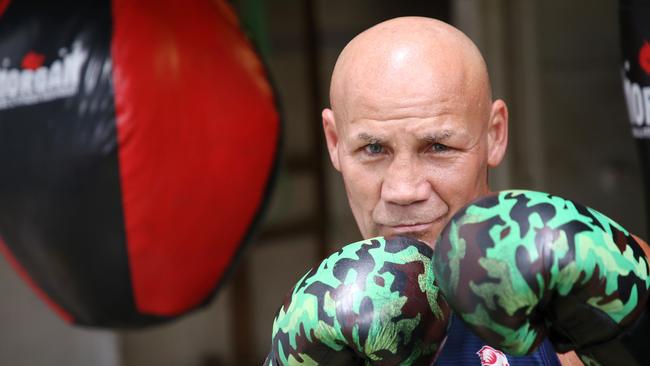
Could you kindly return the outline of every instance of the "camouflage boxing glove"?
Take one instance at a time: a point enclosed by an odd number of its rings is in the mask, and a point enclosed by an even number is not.
[[[491,345],[513,354],[530,354],[547,335],[558,352],[575,350],[586,365],[635,365],[648,364],[645,352],[650,340],[650,323],[648,319],[648,290],[650,283],[647,258],[641,246],[625,229],[599,212],[562,198],[543,193],[528,191],[504,191],[480,199],[467,206],[455,215],[439,237],[434,253],[434,272],[441,290],[451,305],[473,331]]]
[[[446,336],[449,314],[449,307],[440,296],[434,280],[431,263],[432,248],[414,239],[397,237],[388,239],[376,238],[347,245],[326,259],[316,268],[308,272],[295,286],[278,312],[273,325],[272,348],[264,365],[431,365]]]

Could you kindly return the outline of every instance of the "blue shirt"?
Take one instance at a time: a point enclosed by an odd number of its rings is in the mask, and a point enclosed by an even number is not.
[[[452,314],[450,327],[447,339],[441,353],[436,361],[435,366],[475,365],[514,366],[560,366],[559,360],[550,342],[546,338],[544,341],[533,354],[526,356],[515,356],[503,353],[488,346],[477,336],[472,333],[458,317]]]

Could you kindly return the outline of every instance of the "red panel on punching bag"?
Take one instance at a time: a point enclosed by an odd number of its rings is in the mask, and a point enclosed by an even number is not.
[[[277,155],[280,123],[264,68],[240,29],[237,18],[225,0],[122,0],[0,1],[0,240],[0,250],[32,287],[65,320],[90,326],[131,327],[154,324],[179,316],[206,303],[217,290],[257,218],[267,194]]]
[[[275,154],[277,121],[271,90],[265,79],[262,66],[238,27],[236,17],[222,1],[196,1],[193,6],[180,5],[178,1],[168,0],[135,1],[115,0],[113,4],[114,32],[112,48],[121,177],[127,242],[136,304],[140,310],[161,315],[173,314],[203,301],[207,289],[213,288],[228,266],[237,246],[244,236],[258,208]]]

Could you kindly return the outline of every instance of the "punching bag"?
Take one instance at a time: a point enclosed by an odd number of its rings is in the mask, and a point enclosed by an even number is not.
[[[279,121],[274,98],[263,66],[239,26],[237,17],[225,0],[72,0],[56,1],[0,0],[0,244],[4,255],[39,294],[58,314],[71,323],[105,327],[139,327],[178,317],[207,303],[217,290],[263,207],[276,161],[279,132]]]
[[[646,221],[646,230],[650,231],[650,0],[620,0],[619,5],[621,48],[622,46],[622,72],[623,86],[632,133],[636,142],[645,189]]]

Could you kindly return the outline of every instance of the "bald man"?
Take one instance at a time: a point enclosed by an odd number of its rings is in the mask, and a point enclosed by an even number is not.
[[[508,139],[508,110],[503,100],[492,100],[490,83],[485,63],[477,47],[462,32],[440,21],[417,17],[403,17],[383,22],[358,35],[344,49],[338,59],[331,79],[330,98],[331,107],[322,111],[323,127],[332,164],[342,175],[351,209],[363,237],[402,235],[414,237],[433,247],[435,240],[454,213],[474,199],[490,192],[488,184],[488,169],[499,165],[505,153]],[[479,365],[494,360],[504,365],[557,365],[558,360],[548,340],[532,356],[518,357],[506,355],[485,345],[457,319],[453,319],[447,343],[437,361],[438,365]],[[573,353],[561,359],[563,365],[582,364]]]

